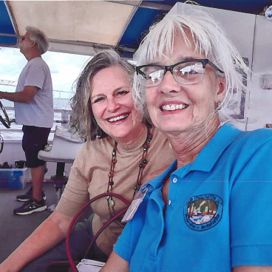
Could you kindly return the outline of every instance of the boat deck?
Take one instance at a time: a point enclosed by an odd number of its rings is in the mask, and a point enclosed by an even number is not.
[[[30,188],[31,184],[29,182],[24,190],[16,190],[0,189],[0,219],[1,217],[0,224],[0,263],[14,251],[18,246],[20,244],[52,213],[47,211],[40,212],[25,216],[19,216],[13,214],[13,210],[24,203],[16,201],[16,195],[23,194]],[[47,198],[46,202],[48,207],[52,204],[56,203],[56,197],[54,185],[52,182],[45,182],[43,188]]]

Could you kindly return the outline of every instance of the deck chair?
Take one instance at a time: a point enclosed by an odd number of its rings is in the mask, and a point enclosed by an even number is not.
[[[117,198],[126,204],[126,207],[119,211],[116,215],[111,218],[101,227],[92,240],[86,251],[85,255],[83,259],[87,257],[88,253],[96,240],[103,230],[108,226],[115,220],[125,213],[130,203],[120,195],[113,193],[105,193],[98,195],[87,202],[77,213],[74,217],[68,229],[66,237],[66,250],[68,258],[68,261],[53,262],[49,264],[45,272],[80,272],[77,268],[78,261],[73,260],[70,250],[70,236],[72,232],[79,220],[81,216],[86,210],[90,208],[90,204],[91,204],[98,199],[109,196]]]
[[[38,158],[47,162],[53,162],[57,163],[55,176],[52,176],[51,179],[54,183],[56,190],[56,203],[51,205],[48,210],[52,212],[55,208],[58,202],[59,201],[65,185],[68,179],[64,174],[65,163],[73,163],[74,160],[77,154],[84,142],[79,136],[78,134],[72,134],[68,129],[61,126],[57,126],[54,136],[52,145],[48,146],[43,150],[39,151]]]

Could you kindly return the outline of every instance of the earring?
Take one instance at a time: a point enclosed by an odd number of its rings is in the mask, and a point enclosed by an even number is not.
[[[217,102],[217,105],[215,110],[216,112],[219,111],[222,107],[222,106],[221,102]]]
[[[95,133],[95,137],[98,139],[100,139],[102,136],[102,129],[97,125]]]

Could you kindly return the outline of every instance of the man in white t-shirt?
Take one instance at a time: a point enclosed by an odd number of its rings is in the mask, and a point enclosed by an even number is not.
[[[20,74],[15,93],[0,92],[0,99],[6,99],[14,102],[16,123],[23,125],[23,134],[22,145],[26,158],[26,166],[31,169],[32,180],[33,186],[26,194],[17,196],[17,200],[25,203],[20,207],[14,210],[14,214],[21,215],[25,215],[45,210],[47,207],[45,201],[46,197],[42,189],[45,167],[45,162],[38,159],[38,152],[44,149],[47,142],[51,127],[53,126],[54,111],[53,106],[53,91],[51,75],[49,68],[41,56],[41,55],[47,51],[49,45],[45,34],[36,28],[27,26],[25,35],[20,38],[20,51],[26,58],[28,62]]]

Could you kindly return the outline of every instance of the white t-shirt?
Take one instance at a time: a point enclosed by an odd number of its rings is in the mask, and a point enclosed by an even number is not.
[[[53,92],[52,81],[50,71],[48,66],[45,62],[40,56],[29,61],[23,69],[19,77],[18,83],[16,88],[16,92],[22,92],[25,86],[34,86],[40,89],[38,91],[30,103],[20,103],[16,102],[14,103],[15,111],[15,118],[17,124],[40,127],[52,128],[53,124],[54,115],[53,102]]]

